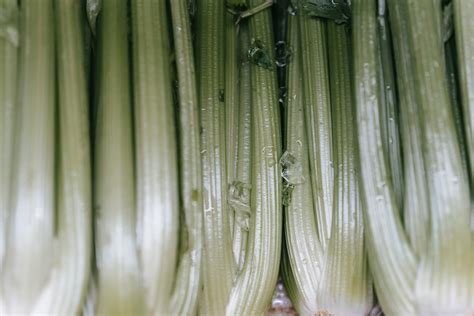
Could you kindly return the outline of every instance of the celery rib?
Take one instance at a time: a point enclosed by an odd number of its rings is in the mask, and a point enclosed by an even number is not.
[[[426,176],[422,151],[422,134],[420,117],[415,94],[413,74],[413,59],[410,53],[408,39],[406,35],[408,31],[407,18],[404,5],[398,1],[388,1],[390,22],[393,38],[394,52],[396,57],[395,61],[400,110],[401,140],[403,149],[404,183],[403,216],[405,229],[413,251],[419,257],[427,247],[430,211],[428,203],[428,193],[426,181]]]
[[[395,73],[393,64],[392,41],[391,27],[388,21],[387,15],[386,0],[380,0],[378,3],[378,19],[380,62],[381,72],[380,70],[381,84],[381,111],[382,119],[381,123],[385,149],[389,160],[389,164],[391,171],[391,179],[395,193],[397,204],[400,209],[402,206],[404,193],[403,186],[403,173],[400,140],[398,112],[398,100],[396,92],[396,86]]]
[[[362,188],[362,197],[366,225],[365,228],[369,262],[378,296],[385,313],[389,315],[415,315],[414,296],[414,283],[417,267],[417,261],[404,233],[391,182],[388,164],[388,158],[383,150],[380,120],[380,97],[378,57],[378,39],[375,1],[367,0],[353,2],[353,32],[355,91],[356,105]]]
[[[98,26],[99,59],[98,64],[98,112],[95,135],[96,139],[95,146],[94,201],[96,233],[95,243],[96,249],[96,260],[98,275],[98,288],[96,313],[101,314],[120,314],[139,315],[145,311],[144,290],[141,283],[141,274],[136,246],[135,217],[135,184],[133,156],[131,96],[129,75],[127,31],[127,7],[126,2],[111,0],[104,0]]]
[[[444,61],[443,40],[436,31],[441,9],[435,1],[410,1],[406,3],[409,30],[409,41],[411,52],[416,60],[414,67],[414,77],[416,88],[416,96],[423,122],[423,154],[427,176],[431,222],[430,236],[426,252],[422,255],[416,281],[415,292],[419,312],[423,314],[449,314],[466,312],[470,294],[469,263],[465,256],[470,250],[470,202],[468,182],[464,174],[460,149],[453,118],[446,78],[446,66]]]
[[[224,88],[224,35],[225,5],[224,1],[200,0],[198,4],[197,17],[197,56],[199,95],[199,101],[201,108],[201,153],[203,177],[204,230],[203,277],[203,291],[200,303],[200,313],[215,315],[223,315],[225,310],[232,285],[234,266],[229,218],[228,213],[230,209],[227,204],[226,147],[225,110],[221,95]]]
[[[458,61],[459,79],[463,109],[464,127],[466,138],[468,156],[470,168],[470,178],[471,190],[474,190],[474,136],[473,132],[474,118],[474,40],[471,34],[474,24],[472,17],[474,13],[474,3],[469,1],[453,0],[454,10],[455,29]]]
[[[225,17],[225,84],[224,95],[226,123],[226,152],[227,174],[227,184],[230,185],[236,178],[238,148],[239,122],[239,82],[238,53],[238,41],[237,28],[235,24],[234,15],[228,12]],[[234,225],[235,211],[230,210],[229,213],[230,232],[232,237],[234,234]],[[233,254],[237,263],[238,259],[237,254]]]
[[[57,231],[58,249],[52,269],[51,276],[35,306],[33,314],[42,314],[69,315],[81,313],[89,281],[92,247],[92,234],[91,175],[88,111],[88,99],[86,81],[86,73],[82,31],[82,4],[73,0],[55,0],[55,16],[57,35],[56,55],[58,82],[58,135],[59,144],[57,188],[56,187],[58,226]]]
[[[290,282],[285,284],[290,284],[289,293],[298,312],[303,315],[310,315],[318,312],[317,295],[317,289],[319,285],[323,269],[324,254],[320,242],[316,222],[313,200],[313,194],[309,170],[309,143],[305,128],[304,113],[303,76],[301,71],[302,65],[300,50],[301,45],[298,30],[298,17],[290,17],[288,23],[288,43],[294,50],[294,58],[288,66],[288,79],[286,123],[287,130],[286,141],[286,150],[293,155],[301,169],[299,171],[305,178],[303,183],[296,184],[291,194],[291,201],[285,211],[285,227],[286,253],[288,258],[283,261],[288,266],[285,278]]]
[[[179,315],[192,315],[196,313],[198,296],[201,282],[202,240],[202,218],[203,214],[202,193],[202,174],[200,150],[200,137],[199,108],[191,31],[187,0],[171,1],[172,21],[178,73],[180,109],[180,154],[182,211],[184,215],[185,222],[179,225],[185,225],[189,236],[184,242],[188,243],[186,252],[180,256],[177,271],[176,281],[171,302],[172,314]]]
[[[17,111],[16,93],[18,65],[18,6],[16,0],[2,0],[0,3],[0,16],[4,17],[5,21],[0,22],[0,124],[0,272],[2,270],[6,248],[9,207],[11,180],[13,151],[14,145],[13,141],[15,116]]]
[[[318,300],[321,304],[320,309],[335,315],[365,315],[372,309],[372,290],[365,251],[363,215],[359,191],[359,182],[357,168],[355,113],[352,98],[352,81],[350,75],[349,40],[344,26],[337,25],[332,21],[328,21],[328,45],[333,132],[334,164],[334,196],[332,208],[332,222],[331,235],[325,255],[324,270],[318,290]]]
[[[134,111],[135,123],[134,127],[135,141],[136,191],[137,221],[136,226],[137,244],[143,283],[146,290],[145,297],[148,313],[165,314],[170,312],[170,300],[174,283],[178,238],[179,215],[177,151],[175,134],[173,100],[171,82],[171,66],[166,2],[159,0],[132,0],[131,3],[132,15]]]
[[[278,163],[278,159],[281,154],[280,129],[276,72],[256,65],[252,63],[251,68],[252,94],[252,179],[251,204],[252,212],[250,219],[246,259],[242,272],[238,277],[232,290],[226,311],[226,315],[251,315],[264,313],[270,304],[275,285],[277,281],[280,257],[282,215],[281,204],[281,169]],[[274,52],[271,11],[267,9],[257,13],[249,18],[249,29],[251,38],[258,40],[267,48],[270,58],[274,62]],[[253,8],[261,4],[260,0],[248,1],[249,7]]]
[[[7,245],[3,270],[2,283],[4,299],[8,313],[27,313],[31,312],[50,274],[53,255],[53,244],[55,225],[55,174],[54,170],[55,146],[55,69],[53,1],[26,1],[22,3],[20,19],[21,40],[19,54],[19,63],[18,116],[16,121],[13,178],[7,236]]]
[[[248,231],[248,223],[251,212],[250,203],[251,181],[251,114],[252,96],[250,60],[246,57],[250,46],[250,41],[248,27],[247,23],[241,23],[239,31],[240,56],[239,83],[239,127],[236,170],[236,181],[233,186],[237,194],[233,198],[230,204],[234,203],[235,214],[233,240],[233,249],[237,264],[237,270],[241,271],[245,262]],[[238,184],[242,187],[237,188]]]
[[[331,114],[326,41],[326,24],[324,20],[308,16],[303,14],[300,19],[300,28],[302,63],[304,86],[304,101],[306,124],[309,146],[311,178],[319,238],[323,249],[326,249],[328,240],[330,235],[333,197],[334,174],[333,167]]]

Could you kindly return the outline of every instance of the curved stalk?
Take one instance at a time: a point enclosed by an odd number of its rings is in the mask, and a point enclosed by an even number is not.
[[[375,1],[369,0],[362,0],[353,3],[353,31],[355,96],[356,100],[358,135],[360,158],[363,206],[365,211],[365,228],[370,268],[373,275],[377,294],[385,313],[389,315],[411,315],[416,314],[414,300],[414,283],[418,263],[405,235],[400,218],[395,195],[391,182],[388,160],[382,144],[382,133],[380,123],[381,116],[380,109],[380,95],[378,57],[378,39]]]

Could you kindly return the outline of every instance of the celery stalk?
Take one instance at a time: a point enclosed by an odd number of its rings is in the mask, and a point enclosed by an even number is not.
[[[129,76],[127,30],[127,5],[125,1],[104,0],[98,23],[98,97],[98,110],[96,127],[94,189],[94,196],[96,239],[95,238],[98,289],[96,313],[101,314],[121,314],[138,315],[144,312],[144,291],[141,280],[135,228],[135,183],[133,157],[131,91]]]
[[[294,57],[288,65],[287,84],[286,141],[286,150],[296,159],[294,164],[286,164],[284,172],[294,176],[294,179],[288,178],[289,185],[295,185],[291,195],[291,201],[285,211],[285,227],[286,253],[288,257],[285,262],[285,272],[286,285],[291,285],[288,289],[291,298],[298,312],[303,315],[313,315],[319,311],[317,300],[317,289],[319,285],[323,269],[324,255],[317,230],[313,199],[313,194],[309,172],[310,168],[309,161],[309,150],[310,146],[306,132],[304,117],[304,105],[302,65],[302,56],[300,52],[300,39],[298,35],[298,17],[290,16],[288,22],[288,32],[287,39],[290,47],[294,48]]]
[[[249,229],[246,259],[242,271],[238,276],[231,293],[226,311],[226,315],[244,315],[263,314],[270,305],[278,275],[280,256],[282,215],[281,204],[281,169],[278,162],[281,153],[280,120],[279,115],[276,71],[256,64],[251,64],[252,93],[252,150],[251,203],[252,213],[249,220]],[[251,38],[260,43],[267,49],[269,59],[274,62],[274,48],[271,13],[270,9],[265,9],[249,17],[249,29]],[[259,0],[252,0],[247,2],[250,8],[256,7],[263,2]]]
[[[324,270],[318,290],[318,300],[321,304],[320,309],[335,315],[365,315],[372,309],[372,289],[365,252],[364,231],[357,167],[357,153],[355,119],[355,111],[353,105],[352,84],[350,68],[349,39],[344,26],[336,25],[334,21],[328,21],[328,35],[329,43],[328,47],[333,131],[334,165],[334,193],[331,235],[325,255]]]
[[[13,178],[11,190],[7,235],[7,242],[1,281],[3,290],[3,299],[6,305],[6,313],[31,313],[49,277],[54,254],[53,245],[55,226],[55,174],[54,169],[55,147],[55,70],[53,1],[24,1],[21,6],[20,27],[21,32],[19,58],[18,116],[16,121]]]
[[[199,109],[196,80],[189,13],[186,0],[171,1],[172,21],[177,64],[180,107],[180,125],[180,174],[181,186],[182,212],[185,220],[180,224],[182,230],[186,231],[187,235],[183,237],[182,243],[187,246],[180,256],[177,271],[176,281],[171,301],[172,315],[191,315],[196,314],[198,294],[200,290],[201,278],[202,244],[202,219],[203,213],[202,194],[203,190],[202,183],[202,174],[200,150],[199,117]]]
[[[426,182],[426,176],[422,151],[422,140],[421,119],[417,104],[414,86],[413,69],[414,61],[410,53],[408,39],[406,35],[408,31],[406,9],[400,1],[388,1],[390,22],[393,38],[394,52],[396,57],[395,62],[397,74],[397,84],[399,95],[401,139],[403,149],[404,197],[402,205],[405,230],[414,253],[419,257],[425,251],[428,238],[430,211],[428,201],[428,192]]]
[[[375,0],[362,0],[353,3],[353,34],[355,93],[361,174],[361,184],[365,223],[365,232],[370,266],[379,300],[386,314],[391,315],[416,315],[414,300],[414,284],[417,268],[417,261],[404,232],[391,181],[388,160],[382,144],[382,140],[380,104],[381,100],[379,82],[377,21]]]
[[[474,136],[473,132],[474,118],[474,40],[470,33],[474,27],[474,22],[471,17],[474,12],[474,3],[469,1],[453,0],[454,10],[455,29],[458,59],[458,70],[459,68],[461,95],[463,108],[464,128],[465,132],[470,169],[470,178],[471,190],[474,186]]]
[[[212,315],[223,315],[225,310],[232,284],[234,265],[230,229],[229,217],[228,213],[230,209],[227,204],[226,147],[225,109],[221,94],[224,88],[224,34],[225,6],[224,1],[198,0],[197,21],[197,63],[198,69],[199,103],[201,107],[201,153],[203,177],[204,228],[203,279],[203,291],[200,303],[200,313]]]
[[[84,42],[82,23],[83,13],[82,3],[72,0],[55,0],[55,18],[57,34],[56,56],[58,81],[58,115],[59,123],[58,127],[59,153],[57,157],[58,179],[56,191],[57,195],[57,251],[50,278],[35,306],[33,314],[71,315],[80,313],[84,302],[89,281],[92,246],[91,166],[90,155],[88,102]]]
[[[407,2],[408,34],[411,51],[417,62],[413,66],[417,100],[423,122],[423,154],[427,176],[431,214],[431,229],[427,249],[422,256],[416,280],[415,291],[419,313],[444,315],[467,312],[470,296],[470,263],[466,256],[470,250],[470,202],[468,181],[464,174],[460,148],[456,133],[446,78],[446,67],[444,60],[443,40],[436,31],[438,17],[441,7],[434,1],[410,1]]]
[[[174,283],[177,250],[179,202],[178,197],[178,174],[173,101],[171,82],[171,66],[166,2],[159,0],[131,0],[132,16],[134,108],[135,123],[134,128],[135,137],[137,220],[136,227],[138,252],[141,265],[143,283],[146,290],[145,298],[148,313],[165,314],[170,312],[170,300]]]
[[[391,179],[395,193],[398,207],[402,206],[404,193],[403,188],[403,173],[400,140],[398,110],[398,104],[395,75],[393,60],[391,30],[387,16],[386,0],[378,0],[378,11],[380,63],[381,90],[382,100],[381,104],[382,126],[382,133],[391,171]]]
[[[319,238],[321,245],[325,250],[330,235],[333,197],[334,174],[333,167],[331,113],[327,58],[326,35],[326,21],[302,13],[300,20],[301,49],[304,86],[304,100],[306,124],[309,146],[311,178]]]
[[[6,248],[7,228],[11,181],[11,175],[13,152],[13,146],[14,124],[16,109],[16,95],[18,64],[18,59],[17,55],[18,49],[19,32],[18,27],[18,6],[16,0],[2,0],[0,3],[0,105],[0,272],[2,270]]]
[[[239,25],[240,62],[239,77],[239,125],[237,163],[235,182],[231,184],[233,196],[229,197],[229,203],[234,207],[235,213],[233,240],[233,249],[239,271],[241,271],[245,261],[247,241],[249,226],[249,218],[251,214],[250,202],[251,182],[251,113],[252,95],[250,62],[248,59],[247,54],[250,47],[250,42],[248,26],[245,22]]]
[[[226,152],[227,174],[227,182],[229,186],[235,180],[237,165],[239,125],[239,76],[238,59],[239,55],[238,44],[238,34],[233,13],[227,13],[225,19],[225,40],[226,44],[225,49],[225,88],[223,92],[224,96],[226,121]],[[233,236],[235,211],[228,211],[231,234]],[[238,259],[237,254],[233,254],[236,262]]]

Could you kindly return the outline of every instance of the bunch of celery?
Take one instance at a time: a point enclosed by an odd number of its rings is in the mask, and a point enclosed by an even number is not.
[[[386,32],[377,22],[377,2],[370,0],[353,2],[353,32],[355,91],[360,158],[369,262],[377,295],[386,315],[450,315],[467,314],[472,307],[472,228],[469,224],[472,215],[468,176],[462,150],[464,141],[459,129],[466,130],[466,141],[469,149],[470,123],[468,96],[463,99],[464,112],[463,119],[455,121],[456,111],[455,96],[450,95],[449,65],[458,64],[464,77],[469,66],[464,53],[470,40],[461,38],[465,31],[460,12],[456,11],[455,18],[461,25],[454,29],[461,58],[454,61],[445,57],[455,58],[444,45],[447,32],[442,21],[442,1],[387,1],[394,52],[400,117],[401,143],[403,154],[404,189],[401,202],[397,196],[394,168],[390,166],[392,152],[386,150],[384,143],[384,107],[383,88],[387,63],[380,63],[387,51],[380,34]],[[461,76],[460,84],[465,96],[469,79]],[[379,7],[386,3],[379,0]],[[455,7],[460,5],[454,1]]]

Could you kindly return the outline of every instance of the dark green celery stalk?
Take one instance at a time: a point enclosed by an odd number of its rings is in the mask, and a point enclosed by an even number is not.
[[[301,17],[290,16],[288,20],[288,43],[294,50],[292,59],[288,65],[287,79],[286,122],[287,129],[286,134],[286,144],[287,154],[293,158],[293,163],[286,163],[284,167],[287,174],[296,177],[292,179],[287,177],[291,185],[295,185],[291,195],[291,200],[285,210],[285,226],[286,254],[287,258],[283,261],[285,270],[284,277],[289,283],[289,294],[298,312],[305,315],[316,314],[319,310],[317,302],[317,292],[322,274],[324,257],[316,224],[316,216],[314,211],[313,194],[309,172],[310,168],[309,159],[309,145],[304,118],[304,94],[302,67],[302,54],[300,54],[300,39],[298,31],[298,21]]]
[[[43,1],[22,1],[20,21],[19,79],[16,99],[18,103],[18,111],[15,123],[14,151],[7,234],[7,242],[3,268],[1,272],[2,300],[5,305],[4,315],[33,313],[46,283],[51,275],[51,268],[55,261],[55,247],[53,247],[56,215],[55,210],[55,124],[55,85],[56,81],[55,69],[54,13],[52,0]],[[14,3],[9,6],[15,15]],[[0,68],[1,73],[9,68]],[[13,24],[11,32],[16,32]]]
[[[423,154],[428,183],[431,227],[429,240],[426,251],[422,256],[416,279],[415,292],[419,314],[462,314],[467,312],[470,301],[470,263],[466,256],[470,250],[470,207],[469,185],[464,173],[459,142],[458,142],[446,78],[446,67],[444,59],[443,38],[436,32],[441,8],[436,1],[424,0],[407,0],[408,35],[411,54],[415,57],[414,70],[414,77],[416,89],[416,99],[418,103],[423,127]]]
[[[0,272],[2,270],[6,248],[9,206],[13,152],[14,144],[13,140],[14,130],[14,124],[17,108],[16,92],[17,87],[19,32],[18,23],[18,6],[16,0],[0,0],[0,16],[4,17],[5,21],[0,23]]]
[[[202,183],[202,170],[201,166],[199,108],[192,40],[191,28],[187,0],[170,1],[171,8],[174,42],[177,65],[178,79],[178,88],[180,107],[179,113],[180,143],[180,171],[182,210],[184,222],[180,223],[182,231],[188,232],[183,237],[182,243],[187,246],[179,258],[175,287],[171,301],[171,315],[196,315],[198,297],[201,281],[202,243],[202,219],[203,213],[202,194],[203,190]]]
[[[376,2],[372,0],[361,0],[353,3],[353,13],[352,24],[353,34],[355,98],[356,102],[358,135],[360,157],[362,197],[365,221],[365,232],[370,266],[379,300],[386,314],[391,315],[416,315],[415,308],[414,285],[418,266],[416,258],[404,233],[392,184],[388,158],[384,149],[380,122],[381,118],[380,108],[381,96],[379,68],[379,39],[377,31]]]
[[[333,21],[328,21],[328,46],[333,132],[334,164],[334,196],[332,210],[332,225],[330,238],[325,255],[324,270],[318,290],[318,300],[320,304],[320,309],[335,315],[365,315],[371,310],[373,302],[371,281],[369,275],[365,249],[363,216],[359,190],[357,142],[355,121],[355,113],[352,90],[352,82],[350,66],[350,47],[349,38],[345,26],[338,25]]]
[[[145,298],[136,239],[136,212],[134,162],[132,123],[132,106],[128,48],[127,5],[126,1],[104,0],[98,23],[98,64],[97,119],[95,135],[94,190],[95,223],[95,239],[97,276],[97,314],[118,315],[140,315],[146,311]]]
[[[414,61],[410,52],[407,34],[408,30],[406,8],[400,1],[388,1],[390,24],[393,36],[393,43],[397,76],[397,83],[399,100],[401,137],[403,151],[404,187],[403,212],[404,226],[414,253],[419,257],[425,250],[428,239],[430,211],[428,201],[428,193],[422,149],[422,129],[420,115],[415,93],[413,73],[414,69]]]
[[[242,270],[245,260],[247,241],[249,226],[249,219],[251,215],[250,201],[251,183],[251,111],[252,97],[251,74],[251,65],[247,56],[250,45],[250,41],[248,27],[247,23],[241,22],[239,26],[239,58],[240,62],[239,77],[239,104],[240,102],[239,119],[238,149],[237,158],[236,181],[232,185],[232,194],[229,198],[230,203],[236,212],[234,224],[233,245],[234,255],[237,261],[238,271]]]
[[[197,54],[199,101],[201,108],[201,154],[203,173],[204,237],[203,270],[203,288],[199,313],[213,315],[224,315],[233,281],[234,261],[232,250],[229,217],[228,213],[230,209],[227,204],[226,147],[225,137],[226,133],[225,118],[225,109],[222,94],[224,87],[224,60],[225,1],[199,0],[197,12]]]
[[[334,180],[332,138],[331,113],[326,40],[326,20],[306,15],[301,9],[300,27],[301,47],[304,90],[304,101],[306,124],[309,146],[311,178],[319,238],[323,249],[326,249],[328,240],[330,235],[333,197]]]
[[[244,315],[263,314],[270,305],[278,275],[280,256],[282,220],[281,187],[281,169],[278,162],[281,152],[280,121],[278,103],[278,96],[276,72],[274,68],[274,41],[272,27],[271,9],[264,9],[248,18],[250,37],[263,46],[271,62],[272,69],[255,64],[251,64],[252,96],[252,178],[251,203],[252,213],[250,217],[246,259],[242,271],[238,276],[231,294],[226,313],[228,315]],[[262,0],[252,0],[248,2],[250,9],[262,4]]]

